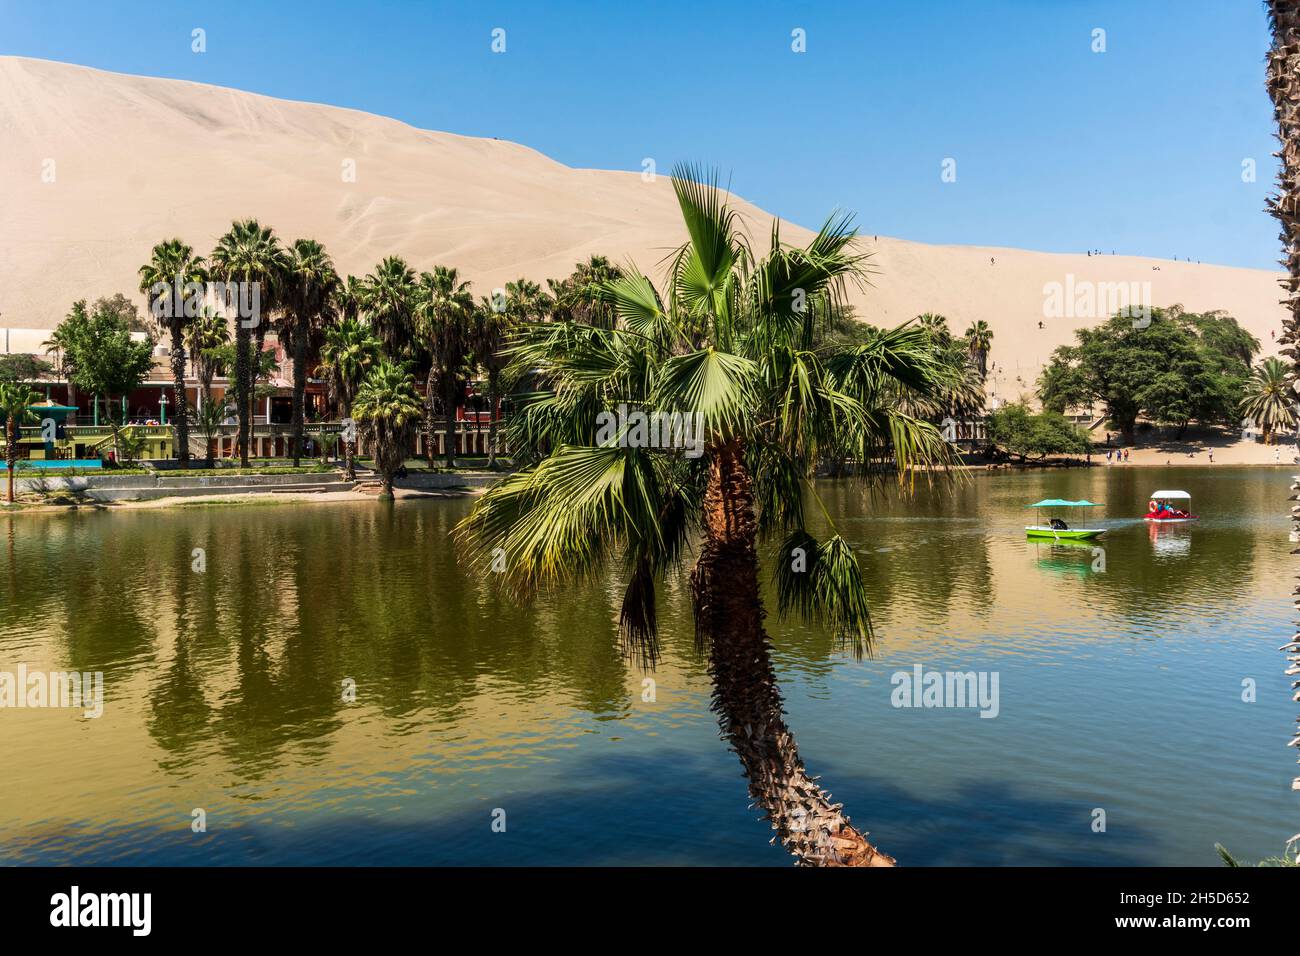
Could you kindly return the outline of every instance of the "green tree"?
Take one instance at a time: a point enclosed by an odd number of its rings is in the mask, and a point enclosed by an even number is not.
[[[376,468],[382,480],[382,498],[393,498],[393,477],[405,463],[410,443],[422,413],[421,405],[414,383],[414,377],[401,366],[385,358],[374,366],[363,381],[352,404],[352,412],[372,449]]]
[[[271,228],[262,226],[254,219],[235,221],[229,231],[221,237],[209,260],[211,273],[228,283],[244,283],[242,295],[246,303],[252,303],[254,288],[257,293],[257,315],[236,318],[234,363],[235,399],[239,422],[238,451],[241,467],[248,467],[252,433],[252,410],[256,373],[252,344],[253,329],[257,329],[258,351],[276,301],[280,280],[287,266],[285,251]]]
[[[1242,349],[1257,348],[1258,343],[1236,325],[1235,320],[1218,313],[1191,315],[1176,307],[1152,310],[1147,324],[1122,311],[1096,328],[1076,330],[1077,345],[1058,347],[1038,382],[1038,394],[1045,408],[1057,411],[1099,403],[1127,441],[1133,441],[1139,416],[1177,426],[1181,437],[1190,422],[1233,424],[1249,365],[1241,359]]]
[[[7,501],[11,503],[15,500],[15,474],[17,466],[20,430],[24,421],[35,417],[28,407],[40,399],[39,393],[33,391],[25,382],[0,379],[0,414],[5,420],[5,430],[7,481]]]
[[[152,313],[160,331],[166,331],[170,336],[169,356],[173,382],[173,408],[174,455],[187,468],[190,457],[188,428],[190,419],[185,383],[185,333],[197,317],[199,305],[185,285],[206,283],[207,277],[206,266],[200,257],[195,256],[193,248],[178,238],[172,238],[155,245],[152,250],[150,260],[138,270],[140,291],[149,297]]]
[[[416,295],[415,322],[419,338],[431,361],[426,383],[424,423],[427,461],[432,468],[434,461],[433,427],[434,395],[441,395],[445,422],[445,460],[448,468],[455,468],[456,415],[463,398],[467,362],[472,345],[472,321],[474,305],[469,282],[461,280],[455,268],[435,266],[433,271],[421,274]]]
[[[604,287],[614,280],[622,277],[622,271],[604,256],[592,255],[586,261],[577,263],[571,275],[561,280],[548,280],[552,318],[557,321],[572,321],[606,329],[612,329],[617,318],[612,303],[607,300],[602,291]]]
[[[120,432],[122,423],[120,405],[113,399],[127,396],[141,385],[152,368],[153,339],[146,336],[141,340],[134,339],[129,323],[117,312],[97,306],[93,312],[87,310],[85,300],[76,302],[58,330],[71,366],[70,378],[81,390],[106,398],[107,416],[112,434],[115,457],[121,460]]]
[[[190,409],[191,424],[203,435],[205,442],[207,467],[212,468],[214,464],[216,439],[221,435],[224,423],[236,411],[226,396],[214,400],[209,396],[197,406]]]
[[[418,299],[417,276],[402,258],[391,255],[380,262],[374,273],[368,274],[363,281],[362,302],[375,334],[382,344],[386,355],[395,362],[415,358],[417,346],[414,321]]]
[[[195,376],[200,383],[205,399],[211,400],[212,383],[215,376],[227,368],[222,358],[233,358],[233,351],[227,350],[230,343],[229,323],[224,316],[205,306],[185,330],[185,342]]]
[[[1278,430],[1294,428],[1296,424],[1295,397],[1288,384],[1288,369],[1284,362],[1274,357],[1267,357],[1253,371],[1245,386],[1243,399],[1240,404],[1240,412],[1261,429],[1265,444],[1272,444]]]
[[[288,251],[284,276],[283,297],[287,319],[283,326],[292,349],[293,364],[292,441],[294,467],[298,467],[302,455],[305,396],[310,344],[314,330],[318,327],[339,283],[332,261],[321,244],[313,239],[300,239],[295,241]]]
[[[475,360],[486,376],[487,405],[489,414],[488,457],[487,467],[494,471],[497,466],[498,411],[502,395],[506,371],[509,365],[508,347],[510,343],[513,329],[518,327],[516,315],[508,309],[495,309],[491,300],[485,298],[480,301],[473,311],[472,343]]]
[[[321,362],[321,368],[328,378],[332,390],[343,414],[345,428],[349,428],[353,413],[353,402],[361,383],[379,360],[381,345],[368,326],[358,318],[344,320],[326,330]],[[346,475],[350,480],[355,480],[356,440],[354,436],[344,441]]]
[[[964,335],[966,346],[975,365],[978,369],[981,380],[987,377],[988,367],[987,363],[993,337],[992,331],[984,320],[976,320],[969,325]]]
[[[1024,402],[1008,404],[990,414],[988,422],[988,432],[990,441],[1024,461],[1031,455],[1039,459],[1050,455],[1086,453],[1091,448],[1087,436],[1058,412],[1050,411],[1034,414]]]
[[[872,846],[804,768],[783,714],[759,592],[759,539],[781,539],[774,562],[780,611],[824,622],[850,644],[864,649],[871,636],[866,594],[854,548],[832,528],[826,540],[814,539],[804,508],[830,523],[815,491],[814,471],[827,449],[851,445],[864,462],[889,445],[902,477],[914,466],[948,462],[948,447],[932,424],[913,419],[882,400],[895,379],[924,390],[936,367],[925,333],[913,326],[882,334],[861,348],[816,348],[816,327],[837,311],[847,282],[863,280],[863,267],[847,217],[829,220],[805,249],[786,246],[775,229],[765,257],[754,257],[716,180],[679,168],[672,179],[689,240],[669,259],[666,296],[644,275],[632,271],[605,287],[619,320],[612,331],[569,322],[539,323],[520,331],[516,367],[537,370],[546,388],[512,415],[512,432],[539,461],[502,480],[478,501],[457,532],[484,568],[494,566],[522,593],[599,575],[616,563],[627,571],[619,625],[625,642],[649,661],[656,656],[656,581],[678,565],[700,536],[690,590],[699,645],[708,652],[721,731],[740,758],[753,797],[771,821],[781,843],[802,863],[888,865],[892,860]],[[609,412],[619,405],[660,417],[660,447],[649,448],[639,427],[612,427]]]

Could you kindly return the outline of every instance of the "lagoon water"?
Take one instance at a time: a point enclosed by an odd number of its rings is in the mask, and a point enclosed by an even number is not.
[[[134,864],[789,864],[749,804],[738,762],[718,738],[704,665],[695,655],[683,579],[667,583],[661,601],[664,660],[647,676],[618,652],[616,577],[518,607],[463,566],[446,535],[469,505],[463,500],[410,500],[392,504],[279,504],[0,517],[0,669],[103,671],[106,697],[100,719],[61,709],[0,709],[0,862]],[[790,717],[806,762],[875,842],[907,865],[1214,865],[1216,841],[1247,861],[1278,853],[1300,824],[1289,735],[1297,711],[1283,671],[1296,559],[1288,557],[1288,471],[1269,468],[1116,468],[975,476],[957,488],[918,489],[910,500],[825,481],[819,489],[845,535],[862,551],[878,631],[873,656],[862,660],[801,624],[769,620]],[[915,668],[997,675],[998,717],[984,720],[975,709],[894,708],[891,675]],[[1109,529],[1098,551],[1025,540],[1026,504],[1047,496],[1103,501],[1088,519]],[[1138,518],[1154,487],[1187,488],[1200,522],[1152,530]],[[193,571],[194,549],[203,549],[207,570]]]

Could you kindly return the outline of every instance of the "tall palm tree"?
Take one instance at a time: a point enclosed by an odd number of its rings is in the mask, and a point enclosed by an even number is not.
[[[416,344],[413,324],[413,319],[418,296],[416,275],[402,258],[390,255],[380,262],[375,271],[364,278],[363,308],[369,316],[373,329],[383,345],[386,353],[392,360],[399,361],[414,357]]]
[[[455,468],[457,413],[464,393],[465,365],[472,347],[472,322],[474,302],[468,281],[461,281],[455,268],[435,266],[433,271],[421,273],[415,316],[417,334],[430,359],[425,398],[425,430],[426,454],[429,465],[433,465],[433,411],[435,394],[440,395],[443,403],[445,424],[445,459],[447,467]]]
[[[510,360],[507,350],[513,329],[517,326],[516,314],[510,310],[493,308],[491,300],[483,298],[473,310],[472,345],[476,363],[485,371],[487,390],[487,405],[489,417],[488,436],[488,469],[496,470],[497,465],[498,408],[501,398],[503,379]]]
[[[819,542],[805,508],[829,525],[812,476],[823,455],[851,447],[858,461],[876,461],[887,447],[902,476],[915,465],[945,463],[952,458],[937,429],[881,401],[894,380],[923,390],[937,371],[930,340],[916,325],[878,334],[865,345],[816,347],[817,329],[843,309],[845,284],[863,279],[863,257],[851,250],[855,235],[846,216],[830,219],[805,249],[784,245],[775,227],[765,256],[754,256],[715,180],[680,167],[672,180],[689,239],[670,260],[663,290],[635,271],[605,286],[619,319],[613,331],[559,321],[523,329],[513,350],[519,368],[536,370],[550,387],[511,416],[511,436],[542,450],[540,461],[504,479],[478,500],[457,533],[483,568],[494,568],[522,592],[598,575],[620,557],[628,578],[619,621],[626,647],[652,662],[656,656],[656,581],[678,566],[696,538],[700,538],[690,584],[697,643],[709,656],[714,704],[724,736],[740,759],[752,797],[768,816],[780,842],[804,864],[891,865],[806,771],[785,721],[759,594],[759,539],[780,539],[774,568],[780,611],[823,622],[860,651],[872,640],[866,594],[854,548],[833,529]],[[606,413],[614,404],[661,415],[659,448],[646,447],[644,430],[610,429]]]
[[[1266,357],[1252,372],[1245,386],[1245,395],[1240,404],[1241,414],[1250,418],[1261,430],[1266,444],[1272,444],[1277,430],[1292,428],[1297,420],[1294,408],[1294,394],[1288,384],[1289,370],[1284,362],[1274,357]]]
[[[327,377],[345,419],[351,419],[353,415],[353,402],[361,383],[379,359],[381,347],[368,325],[356,318],[344,319],[326,330],[320,366]],[[355,480],[356,439],[352,437],[344,443],[346,473],[349,480]]]
[[[969,325],[965,333],[966,344],[971,357],[979,371],[981,380],[987,377],[987,361],[991,346],[993,334],[987,323],[983,320],[976,320]]]
[[[283,247],[271,228],[262,226],[254,219],[233,222],[231,229],[219,239],[216,248],[209,258],[211,271],[227,282],[259,283],[261,312],[257,317],[257,338],[260,346],[287,261]],[[252,432],[252,403],[256,371],[252,353],[253,326],[239,318],[236,322],[234,372],[236,391],[236,403],[239,422],[238,447],[241,466],[248,467]]]
[[[302,454],[305,396],[310,342],[314,331],[331,301],[339,281],[331,259],[320,242],[310,239],[297,239],[288,251],[283,293],[287,321],[283,325],[291,344],[293,357],[292,452],[294,467],[298,467]]]
[[[1293,0],[1267,0],[1272,39],[1267,58],[1266,85],[1274,107],[1274,116],[1278,129],[1280,167],[1276,194],[1269,197],[1268,208],[1279,223],[1286,273],[1280,281],[1286,293],[1282,302],[1287,311],[1279,340],[1282,354],[1289,358],[1287,381],[1294,391],[1300,372],[1300,221],[1300,4]],[[1300,663],[1300,631],[1286,647],[1292,669]],[[1292,540],[1300,540],[1300,514],[1292,513]],[[1293,779],[1293,790],[1300,791],[1300,776]],[[1300,742],[1300,729],[1296,730],[1294,743]],[[1300,599],[1296,599],[1296,608],[1300,611]],[[1292,491],[1300,491],[1294,483]]]
[[[364,431],[373,451],[376,469],[380,474],[383,487],[381,497],[392,498],[394,473],[404,465],[411,440],[422,413],[421,403],[415,388],[414,376],[397,363],[384,358],[371,369],[358,389],[352,408],[353,415]]]
[[[0,413],[5,423],[5,443],[7,474],[7,502],[14,502],[15,476],[18,455],[19,429],[25,420],[35,417],[28,407],[41,399],[39,395],[24,382],[0,381]]]
[[[190,416],[185,385],[185,331],[195,317],[192,308],[181,300],[186,283],[201,283],[207,280],[206,265],[200,257],[195,256],[193,248],[178,238],[172,238],[155,245],[152,250],[150,261],[138,269],[140,291],[152,297],[156,286],[166,286],[168,291],[159,326],[170,334],[170,361],[173,383],[173,426],[176,458],[187,468],[191,457],[188,430]]]

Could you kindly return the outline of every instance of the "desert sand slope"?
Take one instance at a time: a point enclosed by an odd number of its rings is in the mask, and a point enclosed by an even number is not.
[[[684,238],[668,180],[644,181],[638,173],[571,169],[519,144],[421,130],[391,119],[336,107],[287,101],[197,83],[129,76],[41,60],[0,56],[0,327],[52,328],[75,299],[119,292],[135,294],[137,269],[155,242],[177,234],[204,252],[235,218],[256,217],[287,240],[308,235],[324,242],[342,271],[364,275],[386,254],[401,254],[418,270],[440,263],[457,265],[483,293],[521,275],[538,280],[567,274],[574,262],[594,252],[637,264],[657,278],[662,258]],[[993,392],[1009,398],[1029,387],[1051,348],[1070,340],[1072,329],[1095,318],[1044,316],[1044,286],[1053,282],[1150,282],[1153,304],[1228,310],[1268,345],[1282,314],[1273,272],[1118,256],[1057,255],[1009,249],[933,246],[870,235],[871,223],[863,221],[864,243],[875,271],[871,287],[854,296],[863,319],[884,325],[900,322],[922,311],[943,312],[958,333],[972,320],[984,319],[995,331]],[[747,203],[739,204],[755,237],[764,242],[772,216]],[[782,233],[791,242],[808,238],[808,231],[791,226]],[[354,163],[355,182],[344,176]]]

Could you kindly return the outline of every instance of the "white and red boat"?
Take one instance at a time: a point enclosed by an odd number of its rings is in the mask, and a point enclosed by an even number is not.
[[[1152,493],[1149,503],[1149,511],[1144,517],[1145,521],[1163,524],[1181,523],[1196,520],[1198,516],[1189,512],[1191,494],[1180,490],[1158,490]]]

